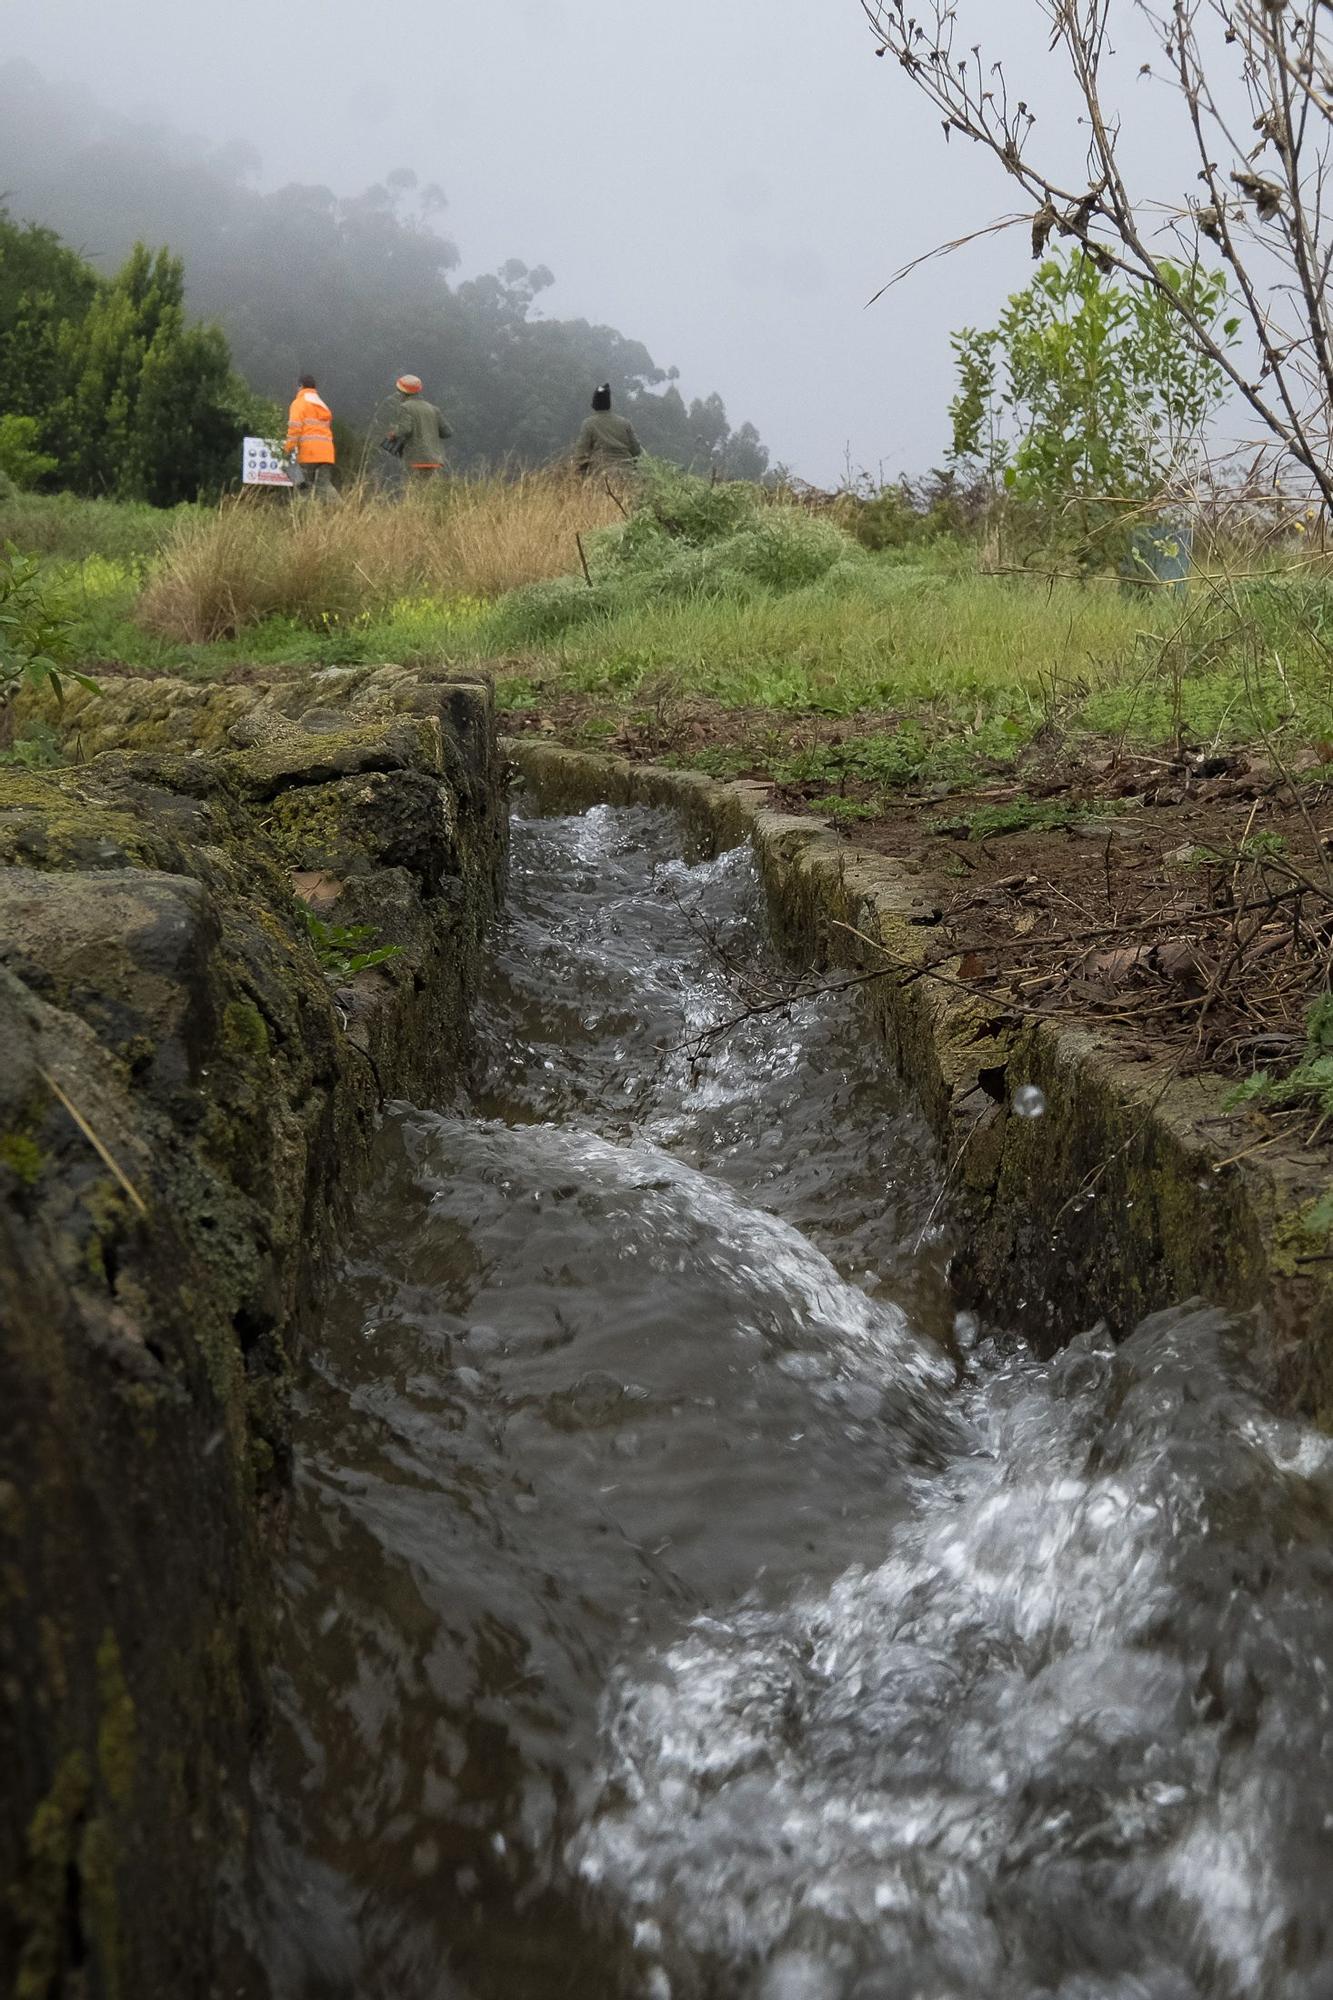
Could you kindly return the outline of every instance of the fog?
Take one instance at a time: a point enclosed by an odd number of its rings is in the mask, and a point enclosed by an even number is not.
[[[938,121],[891,62],[881,62],[857,0],[681,0],[660,9],[612,0],[405,0],[375,9],[357,0],[233,0],[224,8],[171,0],[107,7],[104,0],[6,0],[1,58],[26,57],[53,83],[90,92],[128,116],[255,148],[257,185],[318,181],[346,195],[405,165],[446,190],[441,226],[460,245],[463,272],[487,271],[509,256],[551,266],[558,282],[540,301],[548,316],[585,316],[645,342],[661,365],[679,367],[686,396],[721,391],[733,423],[752,419],[775,459],[824,484],[847,470],[920,471],[941,459],[947,436],[951,329],[986,321],[1031,270],[1026,230],[1012,229],[924,267],[871,308],[866,301],[900,265],[1014,206],[999,169],[957,139],[946,149]],[[1045,39],[1034,0],[990,0],[987,34],[1039,62]],[[12,212],[25,215],[22,179],[8,173]]]

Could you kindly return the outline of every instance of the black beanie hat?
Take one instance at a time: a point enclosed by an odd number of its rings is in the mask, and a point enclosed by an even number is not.
[[[611,390],[609,384],[602,384],[595,390],[592,401],[592,407],[594,411],[609,411],[611,407]]]

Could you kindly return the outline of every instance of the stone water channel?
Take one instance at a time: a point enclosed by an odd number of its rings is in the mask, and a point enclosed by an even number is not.
[[[1246,1325],[1191,1302],[1148,1322],[1119,1347],[1078,1326],[1051,1363],[952,1312],[943,1276],[951,1241],[935,1152],[848,995],[749,1020],[694,1061],[691,1038],[736,1011],[729,967],[770,965],[759,890],[746,852],[690,866],[668,814],[599,808],[577,817],[515,823],[510,903],[479,1010],[480,1065],[468,1096],[445,1108],[394,1106],[301,1393],[291,1537],[281,1581],[276,1711],[255,1873],[234,1914],[279,2000],[690,2000],[1326,2000],[1333,1991],[1333,1443],[1267,1412],[1245,1377]]]

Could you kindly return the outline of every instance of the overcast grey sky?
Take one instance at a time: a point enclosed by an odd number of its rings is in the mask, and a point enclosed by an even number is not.
[[[52,80],[81,84],[123,112],[259,148],[265,186],[300,178],[350,193],[404,164],[448,192],[443,225],[459,244],[465,273],[490,268],[509,255],[552,266],[559,283],[542,300],[548,311],[608,321],[681,370],[686,395],[720,389],[734,423],[750,417],[775,455],[812,480],[833,482],[845,467],[919,472],[940,459],[946,439],[952,328],[986,321],[1031,271],[1024,231],[1012,231],[928,266],[868,311],[864,302],[900,264],[1013,205],[998,172],[958,141],[947,151],[937,121],[890,62],[879,61],[857,0],[407,0],[224,0],[0,0],[1,54],[28,58]],[[1034,50],[1044,40],[1035,0],[988,0],[989,34]]]

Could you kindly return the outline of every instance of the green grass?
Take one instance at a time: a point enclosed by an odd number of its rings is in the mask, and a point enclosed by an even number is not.
[[[1021,832],[1046,832],[1064,829],[1095,817],[1100,820],[1116,810],[1115,802],[1102,801],[1095,807],[1064,801],[1036,799],[1021,796],[1004,803],[983,806],[928,820],[927,825],[932,831],[951,834],[978,841]]]
[[[624,699],[661,673],[725,706],[838,716],[939,703],[1040,722],[1063,681],[1081,677],[1113,688],[1153,610],[1113,590],[1055,586],[889,565],[868,556],[851,574],[835,572],[818,585],[738,603],[722,599],[639,606],[593,618],[555,641],[504,649],[520,663],[543,662],[569,690]]]
[[[0,500],[0,545],[11,543],[24,553],[75,562],[94,556],[124,561],[149,558],[159,550],[178,520],[205,510],[189,507],[158,509],[145,504],[82,499],[66,494],[50,496],[19,493]]]
[[[235,638],[203,645],[161,638],[142,629],[134,615],[145,572],[143,558],[93,555],[80,562],[52,561],[44,571],[49,590],[70,620],[77,663],[91,673],[108,666],[201,679],[222,677],[235,668],[245,666],[350,665],[388,661],[410,664],[468,650],[487,612],[477,599],[440,603],[428,598],[403,598],[380,616],[330,622],[319,632],[293,618],[270,619]]]
[[[1285,1076],[1276,1079],[1266,1070],[1257,1071],[1231,1095],[1232,1104],[1253,1103],[1275,1109],[1308,1107],[1317,1114],[1320,1129],[1333,1119],[1333,995],[1325,993],[1313,1004],[1306,1019],[1306,1044],[1298,1062]],[[1329,1216],[1324,1227],[1333,1226],[1333,1216]]]
[[[1114,580],[984,574],[972,547],[947,541],[881,555],[867,552],[828,520],[765,502],[757,491],[655,474],[631,523],[585,535],[592,586],[577,572],[494,599],[419,595],[312,629],[309,618],[271,617],[228,640],[202,646],[153,636],[136,621],[136,604],[173,515],[108,503],[20,498],[0,507],[0,535],[44,554],[50,585],[72,618],[76,664],[215,678],[237,669],[443,659],[497,662],[500,708],[520,718],[565,703],[564,725],[597,742],[628,726],[654,735],[654,751],[703,768],[761,769],[850,818],[906,785],[958,785],[1011,764],[1033,740],[1108,741],[1143,750],[1178,742],[1284,745],[1293,750],[1333,739],[1333,584],[1313,570],[1197,580],[1187,600],[1124,588]],[[696,705],[716,719],[715,742],[671,741],[660,716]]]
[[[153,637],[134,623],[143,559],[94,557],[50,565],[51,584],[71,613],[79,663],[214,678],[240,665],[351,664],[375,660],[503,659],[500,706],[514,713],[537,711],[555,693],[582,695],[611,711],[628,713],[657,687],[706,698],[723,709],[767,711],[777,718],[914,715],[929,742],[961,728],[978,754],[1003,760],[1048,723],[1142,747],[1171,742],[1179,729],[1198,742],[1249,742],[1280,729],[1307,743],[1333,737],[1333,670],[1305,591],[1283,630],[1273,632],[1271,606],[1245,630],[1229,615],[1200,612],[1198,632],[1171,648],[1178,608],[1103,584],[1045,583],[954,569],[896,565],[868,556],[848,575],[835,570],[815,585],[736,602],[723,597],[604,609],[554,639],[516,642],[510,605],[418,598],[317,633],[295,620],[271,619],[234,639],[199,646]],[[924,761],[911,737],[896,749],[872,751],[921,773]],[[865,775],[893,780],[889,769]]]

